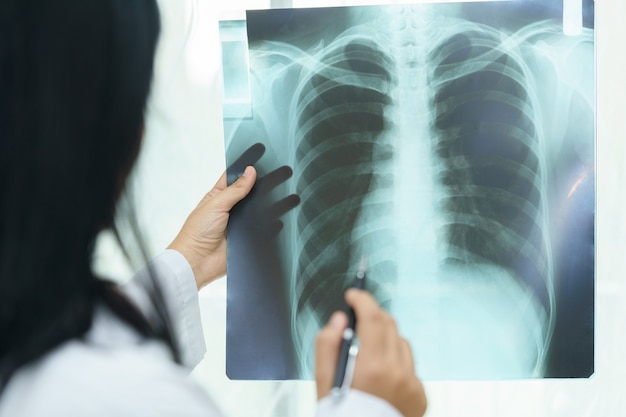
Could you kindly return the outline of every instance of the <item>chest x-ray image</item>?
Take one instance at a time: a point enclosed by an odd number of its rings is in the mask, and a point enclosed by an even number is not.
[[[224,118],[227,164],[231,182],[247,164],[255,163],[260,178],[252,194],[232,211],[228,234],[227,327],[227,375],[233,379],[312,379],[315,335],[335,310],[346,309],[342,293],[351,285],[362,257],[367,260],[367,289],[397,319],[400,331],[411,343],[419,375],[425,379],[500,379],[560,377],[588,377],[594,373],[594,213],[595,209],[594,138],[595,103],[593,6],[585,6],[581,31],[565,34],[561,1],[517,1],[344,7],[247,11],[246,20],[221,22],[224,72]]]

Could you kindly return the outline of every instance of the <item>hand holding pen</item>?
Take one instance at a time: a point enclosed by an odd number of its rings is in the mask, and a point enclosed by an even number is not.
[[[415,373],[411,349],[407,341],[399,335],[395,321],[389,314],[382,309],[370,294],[362,290],[351,288],[345,294],[346,303],[353,309],[356,319],[356,330],[359,340],[359,351],[356,357],[354,373],[351,383],[351,388],[379,397],[392,405],[405,417],[421,417],[425,413],[427,402],[423,386]],[[335,379],[344,330],[348,327],[348,316],[342,312],[335,312],[327,325],[319,333],[316,342],[316,374],[317,390],[319,399],[330,395]]]

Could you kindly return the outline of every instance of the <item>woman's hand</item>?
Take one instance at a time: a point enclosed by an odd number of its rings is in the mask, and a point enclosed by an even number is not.
[[[230,210],[250,192],[256,180],[256,171],[252,166],[248,166],[237,180],[228,187],[226,172],[222,175],[211,191],[207,193],[188,217],[181,230],[168,248],[176,250],[184,256],[191,266],[199,289],[226,273],[226,231]]]
[[[424,415],[427,406],[427,402],[423,386],[415,373],[410,344],[399,335],[394,319],[380,307],[370,294],[363,290],[349,289],[345,296],[348,305],[354,309],[357,320],[357,333],[359,340],[359,348],[351,388],[359,390],[384,399],[398,410],[405,417],[420,417]],[[343,332],[349,321],[344,313],[336,312],[318,335],[316,343],[316,376],[318,400],[326,396],[331,392]]]

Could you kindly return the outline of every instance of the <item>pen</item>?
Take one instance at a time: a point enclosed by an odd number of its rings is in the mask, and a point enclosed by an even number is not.
[[[348,325],[344,332],[339,354],[338,362],[331,394],[334,396],[340,395],[345,389],[349,388],[356,358],[358,351],[358,347],[355,343],[356,316],[353,309],[349,307],[348,316]],[[359,289],[365,289],[366,267],[366,258],[362,257],[352,287]]]

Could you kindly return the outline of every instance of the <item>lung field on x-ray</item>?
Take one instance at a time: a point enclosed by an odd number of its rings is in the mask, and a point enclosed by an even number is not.
[[[301,204],[286,217],[281,241],[284,251],[283,280],[289,296],[293,343],[299,362],[299,376],[311,377],[314,336],[333,311],[344,307],[343,292],[349,285],[362,256],[368,263],[368,290],[398,317],[399,324],[416,348],[427,377],[516,377],[541,376],[554,322],[554,283],[548,220],[546,147],[537,88],[537,76],[529,65],[529,45],[554,29],[550,23],[527,23],[504,31],[463,19],[452,5],[436,9],[423,5],[376,8],[340,8],[315,11],[275,11],[274,16],[289,15],[267,33],[249,21],[270,22],[260,11],[248,16],[251,68],[254,117],[268,125],[268,146],[276,159],[294,167],[290,191],[300,195]],[[331,22],[321,32],[317,24]]]
[[[379,241],[379,252],[389,251],[393,244],[393,231],[362,221],[363,210],[375,210],[382,218],[391,212],[391,200],[371,201],[371,196],[379,190],[390,189],[394,183],[390,165],[394,151],[390,137],[384,133],[392,127],[384,109],[394,104],[389,94],[393,85],[393,79],[387,68],[392,67],[392,61],[374,44],[363,39],[353,39],[325,52],[321,59],[322,68],[315,70],[300,83],[296,92],[295,162],[296,192],[300,195],[302,203],[298,211],[296,223],[296,264],[293,283],[295,330],[299,344],[307,341],[306,330],[316,330],[342,302],[342,294],[349,284],[346,274],[353,269],[363,240]],[[395,275],[390,254],[370,252],[366,254],[369,258],[371,272],[387,281]],[[373,281],[373,292],[381,281]],[[370,201],[365,203],[366,196],[370,196]]]
[[[445,262],[476,263],[489,263],[503,266],[515,272],[517,276],[532,287],[535,294],[545,307],[549,307],[550,260],[547,250],[548,238],[544,228],[546,195],[541,147],[535,122],[535,112],[529,91],[529,81],[515,56],[500,48],[500,40],[491,34],[482,32],[467,32],[452,36],[430,56],[435,67],[432,77],[434,120],[433,150],[436,158],[443,163],[436,177],[444,192],[438,206],[446,222],[441,232],[446,244]]]

